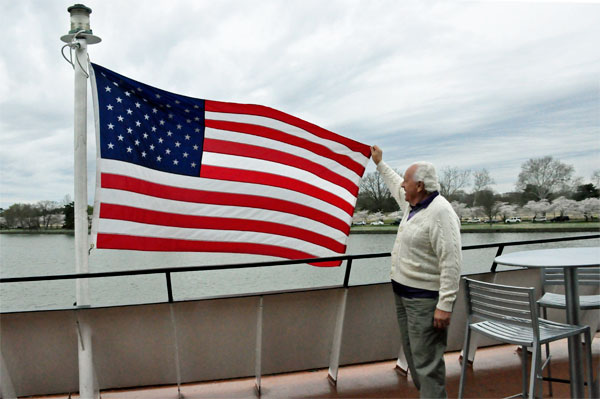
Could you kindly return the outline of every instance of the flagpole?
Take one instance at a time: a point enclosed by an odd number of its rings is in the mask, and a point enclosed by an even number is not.
[[[89,14],[93,11],[82,4],[75,4],[67,9],[70,14],[71,28],[68,35],[61,36],[61,40],[66,42],[75,55],[71,62],[74,68],[74,188],[75,204],[74,208],[75,246],[75,264],[77,273],[88,273],[88,245],[87,190],[87,80],[89,76],[88,70],[87,45],[100,42],[100,38],[92,34],[89,22]],[[78,313],[77,320],[79,367],[79,380],[80,396],[87,398],[95,397],[94,390],[94,375],[92,358],[91,329],[85,320],[80,318]],[[78,308],[90,306],[88,279],[76,279],[76,303]]]

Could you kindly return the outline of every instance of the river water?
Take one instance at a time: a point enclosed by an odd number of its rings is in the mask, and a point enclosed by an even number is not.
[[[174,300],[183,300],[230,295],[342,285],[346,267],[322,268],[306,265],[288,265],[261,268],[179,273],[172,275]],[[61,234],[19,235],[0,234],[0,277],[9,277],[65,274],[74,273],[74,236]],[[275,259],[254,255],[190,253],[169,253],[103,250],[93,250],[89,258],[90,272],[144,269],[151,268],[257,262]],[[167,293],[164,273],[155,275],[116,277],[89,279],[91,306],[108,306],[167,301]],[[75,280],[59,280],[54,281],[0,284],[0,312],[72,308],[75,299]],[[350,285],[368,284],[389,281],[389,258],[353,261]],[[470,233],[462,235],[462,245],[469,245],[583,235],[587,233]],[[395,238],[395,234],[350,234],[347,254],[356,254],[390,252]],[[489,271],[497,248],[490,249],[463,251],[463,274]],[[586,240],[513,247],[507,247],[503,253],[548,247],[581,246],[600,246],[600,239]]]

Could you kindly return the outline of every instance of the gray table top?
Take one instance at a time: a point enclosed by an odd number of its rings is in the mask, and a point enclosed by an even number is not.
[[[600,247],[573,247],[569,248],[557,248],[534,250],[514,252],[496,257],[495,262],[506,265],[513,266],[534,267],[538,268],[549,267],[573,267],[600,266]]]

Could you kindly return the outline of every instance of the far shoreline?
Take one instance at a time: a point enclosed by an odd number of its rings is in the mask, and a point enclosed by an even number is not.
[[[554,223],[550,222],[546,223],[526,223],[512,224],[496,223],[490,226],[489,223],[467,224],[461,224],[461,233],[469,234],[470,233],[542,233],[555,232],[560,233],[583,232],[600,233],[600,222],[568,222]],[[351,234],[397,234],[397,226],[393,225],[373,226],[367,225],[365,226],[352,226],[351,230]]]
[[[600,233],[600,222],[568,222],[566,223],[552,223],[536,224],[532,223],[510,224],[495,224],[491,226],[488,224],[465,224],[461,225],[461,233],[469,234],[470,233],[546,233],[551,232],[564,233],[581,232]],[[397,225],[386,224],[381,226],[352,226],[350,230],[350,234],[396,234],[398,229]],[[75,230],[65,229],[35,229],[31,230],[23,229],[7,229],[0,230],[0,234],[42,235],[49,234],[62,234],[73,235]]]

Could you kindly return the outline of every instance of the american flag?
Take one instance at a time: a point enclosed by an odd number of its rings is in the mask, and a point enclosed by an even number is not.
[[[130,79],[93,63],[92,80],[98,139],[98,161],[94,220],[92,233],[96,248],[153,251],[214,252],[256,254],[292,259],[302,259],[344,255],[360,179],[370,156],[369,147],[277,110],[263,106],[203,100],[175,94]],[[314,263],[320,266],[336,266],[341,262]]]

